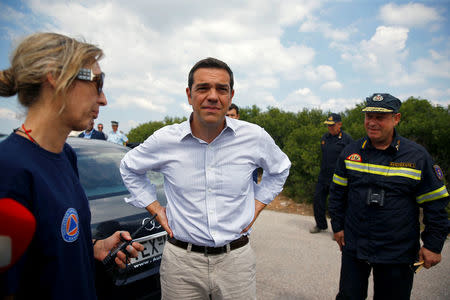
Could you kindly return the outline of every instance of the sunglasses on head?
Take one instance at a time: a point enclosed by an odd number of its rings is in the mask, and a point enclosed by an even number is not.
[[[105,74],[103,72],[99,74],[94,74],[92,70],[90,69],[85,68],[81,68],[78,74],[77,73],[76,79],[86,81],[96,82],[98,94],[99,96],[102,92],[102,89],[104,81]]]

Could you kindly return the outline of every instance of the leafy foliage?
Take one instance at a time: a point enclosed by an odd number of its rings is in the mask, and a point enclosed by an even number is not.
[[[151,121],[140,125],[135,128],[131,129],[127,136],[130,143],[142,143],[151,135],[156,131],[164,126],[182,122],[186,120],[186,117],[180,118],[177,117],[173,118],[169,117],[165,117],[164,122],[158,121]]]

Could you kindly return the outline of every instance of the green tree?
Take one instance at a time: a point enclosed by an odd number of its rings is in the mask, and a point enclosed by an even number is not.
[[[159,121],[151,121],[140,125],[130,130],[127,136],[130,143],[142,143],[151,135],[157,130],[167,125],[175,124],[176,123],[180,123],[186,120],[186,117],[181,118],[177,117],[170,117],[166,116],[163,122]]]
[[[266,130],[271,136],[279,147],[283,150],[285,140],[289,135],[292,130],[298,125],[296,115],[290,112],[284,112],[277,108],[269,107],[267,111],[255,116],[251,122],[257,124]]]
[[[356,107],[352,109],[348,109],[343,113],[341,114],[343,123],[342,130],[346,131],[355,141],[361,138],[366,135],[364,127],[364,114],[362,111],[363,107],[365,106],[364,103],[356,104]]]
[[[320,138],[324,133],[324,126],[320,127],[314,124],[310,123],[308,124],[304,124],[293,130],[287,139],[286,144],[283,150],[290,159],[292,164],[290,171],[290,174],[285,185],[285,193],[296,201],[301,202],[311,202],[313,197],[315,184],[316,184],[320,168],[321,155],[320,144]]]
[[[450,143],[450,136],[449,132],[450,124],[450,105],[446,108],[439,106],[433,106],[428,100],[411,97],[401,105],[400,112],[402,115],[400,123],[397,128],[401,135],[410,139],[425,147],[437,164],[439,164],[443,171],[447,182],[449,182],[449,174],[445,171],[450,169],[450,152],[447,147]]]
[[[261,112],[261,109],[255,105],[254,105],[250,108],[248,108],[244,107],[239,109],[239,111],[240,119],[248,122],[255,123],[254,120]]]

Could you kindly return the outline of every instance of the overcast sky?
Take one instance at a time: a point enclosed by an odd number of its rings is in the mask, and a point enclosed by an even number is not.
[[[101,47],[107,56],[99,63],[106,74],[105,91],[109,104],[102,108],[97,123],[102,121],[109,132],[111,120],[120,121],[119,128],[126,133],[132,128],[144,122],[163,120],[165,116],[176,117],[189,116],[191,110],[186,97],[187,75],[190,69],[198,60],[211,56],[226,61],[235,73],[235,104],[246,107],[256,105],[264,110],[270,106],[293,112],[314,108],[341,113],[375,92],[388,92],[404,100],[411,96],[425,98],[444,107],[450,104],[450,0],[426,1],[392,1],[370,0],[363,1],[275,0],[245,0],[209,1],[168,0],[88,1],[34,0],[28,1],[0,0],[0,69],[9,68],[9,56],[17,42],[26,35],[38,31],[52,31],[83,39]],[[24,121],[25,110],[18,105],[15,97],[0,99],[0,133],[8,133]]]

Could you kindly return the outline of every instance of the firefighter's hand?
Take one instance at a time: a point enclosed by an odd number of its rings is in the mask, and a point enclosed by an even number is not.
[[[437,264],[441,261],[441,254],[436,253],[429,250],[424,247],[422,247],[419,252],[419,261],[423,261],[424,262],[423,266],[428,269],[433,266]]]
[[[340,251],[342,251],[342,247],[345,246],[344,234],[344,230],[341,230],[341,231],[334,233],[334,238],[338,244],[340,249]]]

